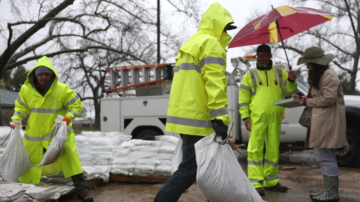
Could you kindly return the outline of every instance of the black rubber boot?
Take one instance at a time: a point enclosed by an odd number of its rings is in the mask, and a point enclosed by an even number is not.
[[[86,181],[82,173],[77,175],[71,176],[73,182],[76,189],[78,198],[82,200],[84,202],[93,202],[93,197],[90,196],[88,192],[88,188],[86,182]]]

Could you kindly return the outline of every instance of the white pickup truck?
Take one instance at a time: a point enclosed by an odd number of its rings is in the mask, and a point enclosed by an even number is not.
[[[137,139],[153,139],[157,135],[171,135],[180,136],[177,134],[165,131],[166,117],[168,105],[169,95],[133,97],[101,98],[101,132],[119,131],[132,136]],[[338,165],[347,166],[354,164],[360,160],[360,96],[345,96],[347,127],[347,134],[348,146],[337,151]],[[280,140],[281,144],[280,148],[296,150],[309,149],[304,147],[304,143],[306,136],[306,128],[302,127],[298,122],[300,116],[304,107],[296,107],[294,108],[286,108],[285,116],[282,121]],[[234,144],[242,144],[246,145],[249,139],[249,134],[244,125],[239,113],[238,97],[239,87],[234,75],[227,73],[228,81],[228,88],[227,92],[229,103],[227,109],[232,121],[228,131],[232,128],[229,138],[230,142]],[[307,94],[308,88],[308,84],[298,77],[298,86],[297,93],[302,94]]]

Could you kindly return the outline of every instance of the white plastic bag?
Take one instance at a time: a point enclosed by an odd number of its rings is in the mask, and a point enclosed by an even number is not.
[[[262,202],[262,199],[248,179],[237,160],[229,144],[221,145],[213,141],[215,134],[211,135],[203,138],[195,144],[196,160],[198,168],[197,169],[197,184],[204,195],[209,201],[214,202]]]
[[[23,143],[23,141],[20,135],[21,124],[15,126],[15,130],[11,132],[9,141],[0,159],[0,171],[4,179],[8,182],[16,182],[20,176],[24,174],[29,168],[33,166],[29,160],[29,155],[26,148]]]
[[[55,134],[41,162],[38,166],[42,166],[50,164],[56,162],[61,155],[67,138],[67,125],[65,121],[61,121],[63,120],[63,116],[58,115],[58,117],[56,118],[53,130]]]
[[[180,138],[176,146],[172,161],[171,168],[172,175],[175,171],[177,171],[180,164],[182,160],[182,138]]]

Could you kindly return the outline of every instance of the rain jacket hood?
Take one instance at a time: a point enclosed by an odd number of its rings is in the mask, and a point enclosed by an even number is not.
[[[53,88],[57,85],[58,79],[58,75],[54,67],[48,57],[44,56],[38,60],[34,67],[27,75],[27,79],[25,82],[25,84],[30,84],[35,87],[36,87],[35,83],[34,82],[36,79],[35,73],[35,69],[41,66],[44,66],[50,69],[54,74],[51,79],[51,80],[48,85],[47,85],[45,90],[43,90],[43,97],[48,91],[52,86]],[[41,93],[42,95],[42,92],[40,92]]]
[[[49,59],[48,57],[44,56],[42,57],[41,57],[35,65],[33,69],[27,74],[27,78],[29,81],[29,77],[30,75],[35,73],[34,71],[37,67],[44,66],[48,68],[54,72],[55,78],[56,83],[58,80],[58,75],[53,65]]]
[[[194,39],[199,37],[199,35],[203,34],[207,34],[212,36],[218,39],[224,48],[227,47],[232,37],[230,35],[223,31],[227,24],[235,22],[228,11],[218,3],[213,3],[207,10],[204,14],[200,22],[199,27],[196,33],[180,48],[180,52],[186,52],[190,54],[195,57],[199,57],[201,49],[193,49],[193,43]]]

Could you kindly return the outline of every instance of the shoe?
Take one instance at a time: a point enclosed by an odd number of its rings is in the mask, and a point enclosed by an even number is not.
[[[271,187],[264,187],[265,190],[267,190],[279,192],[287,192],[287,187],[285,186],[283,186],[279,183],[277,183],[277,184]]]
[[[93,197],[91,197],[87,191],[82,191],[78,193],[78,198],[82,200],[82,202],[93,202]]]
[[[264,196],[265,194],[264,190],[262,189],[264,188],[258,187],[260,188],[256,188],[256,190],[259,194],[260,196]]]
[[[310,196],[311,200],[314,202],[338,202],[339,200],[339,196],[338,192],[339,182],[338,176],[328,176],[324,175],[324,189],[320,194],[315,196],[311,195]]]

